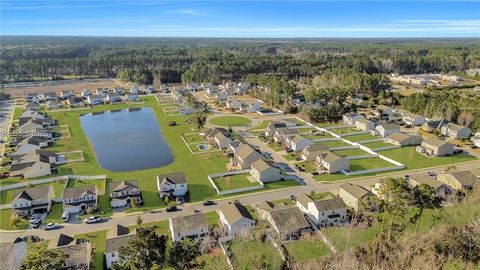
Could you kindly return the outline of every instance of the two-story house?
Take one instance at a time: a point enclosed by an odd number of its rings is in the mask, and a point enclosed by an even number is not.
[[[209,227],[208,223],[203,214],[193,214],[191,215],[183,216],[169,219],[169,226],[171,234],[172,240],[175,243],[180,241],[186,238],[190,238],[197,243],[199,243],[207,236],[209,231]]]
[[[223,234],[231,239],[238,237],[242,237],[246,235],[249,231],[255,227],[255,221],[251,215],[247,208],[239,203],[229,203],[222,206],[217,212],[221,223],[223,228]]]
[[[235,155],[232,159],[232,165],[237,166],[238,166],[242,169],[250,169],[252,164],[256,161],[262,159],[261,154],[256,151],[251,147],[247,144],[243,144],[245,145],[240,146],[236,149],[235,150]]]
[[[313,200],[308,196],[304,194],[297,197],[296,204],[299,209],[303,212],[318,226],[326,227],[327,226],[337,225],[346,220],[347,216],[347,207],[341,198],[337,198],[327,199],[316,201]]]
[[[92,186],[78,187],[66,188],[63,193],[63,210],[70,213],[70,214],[75,213],[84,213],[88,208],[94,209],[98,209],[98,191],[96,185],[90,185]]]
[[[110,205],[115,208],[118,207],[124,207],[132,204],[133,199],[138,203],[142,203],[141,190],[139,186],[138,181],[134,180],[130,180],[128,181],[114,182],[110,183],[110,195],[109,197],[110,201]]]
[[[107,234],[105,244],[105,250],[104,254],[105,258],[106,269],[112,269],[113,265],[114,265],[120,261],[119,253],[119,249],[128,245],[128,243],[135,235],[135,231],[132,231],[127,227],[117,224],[114,228],[108,231]]]
[[[164,198],[166,196],[172,196],[174,197],[183,196],[187,193],[188,189],[187,184],[187,180],[184,173],[180,172],[165,174],[157,176],[157,186],[160,198]]]
[[[11,203],[12,212],[20,216],[29,216],[35,213],[45,213],[51,211],[52,201],[55,197],[53,187],[50,185],[46,186],[27,188],[17,190]]]

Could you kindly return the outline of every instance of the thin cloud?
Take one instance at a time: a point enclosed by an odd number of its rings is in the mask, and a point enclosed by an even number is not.
[[[203,16],[207,16],[207,13],[204,13],[196,10],[190,9],[177,9],[179,10],[174,10],[169,13],[178,14],[193,16],[197,16],[198,17]]]

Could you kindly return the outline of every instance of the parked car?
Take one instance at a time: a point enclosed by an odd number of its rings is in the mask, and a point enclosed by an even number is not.
[[[62,221],[67,222],[68,222],[70,215],[71,214],[67,211],[65,211],[63,212],[61,217]]]
[[[0,174],[0,178],[2,179],[7,178],[11,175],[10,174],[9,172],[4,172]]]
[[[92,216],[87,218],[83,221],[88,224],[97,223],[101,221],[101,218],[97,216]]]
[[[39,219],[40,221],[40,218],[38,214],[35,214],[31,215],[30,219],[30,223],[32,224],[38,221]]]
[[[174,212],[178,210],[179,209],[175,206],[171,206],[167,208],[166,211],[167,212]]]
[[[210,206],[215,204],[213,201],[209,200],[202,203],[204,204],[202,205],[206,206]]]
[[[404,175],[403,178],[405,180],[409,180],[410,179],[410,175]]]
[[[427,175],[433,177],[437,176],[437,173],[429,171],[428,170]]]
[[[51,230],[58,229],[60,227],[58,223],[49,223],[45,225],[44,230]]]
[[[41,219],[39,219],[37,220],[32,223],[31,224],[33,229],[35,229],[39,228],[42,223]]]
[[[295,201],[297,197],[295,196],[297,195],[291,195],[290,198],[292,201]]]

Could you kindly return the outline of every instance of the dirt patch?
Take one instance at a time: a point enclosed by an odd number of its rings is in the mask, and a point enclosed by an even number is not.
[[[54,92],[59,93],[60,91],[71,90],[78,92],[82,91],[86,89],[94,90],[97,88],[101,88],[105,87],[108,88],[121,87],[130,88],[131,84],[115,79],[95,79],[93,80],[67,80],[61,81],[41,82],[29,85],[9,86],[5,88],[5,91],[10,94],[14,97],[23,97],[24,93],[37,93]]]

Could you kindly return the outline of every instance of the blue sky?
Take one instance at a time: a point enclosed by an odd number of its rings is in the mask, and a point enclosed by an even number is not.
[[[480,0],[474,1],[331,1],[326,0],[310,1],[218,1],[214,0],[206,1],[103,0],[63,1],[41,0],[1,0],[0,29],[2,35],[62,35],[95,36],[155,36],[178,37],[480,37]]]

